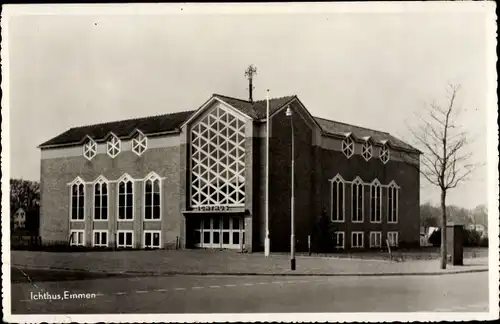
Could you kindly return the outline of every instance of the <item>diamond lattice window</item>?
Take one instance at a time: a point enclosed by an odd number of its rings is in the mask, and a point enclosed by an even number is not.
[[[388,162],[389,160],[389,149],[386,144],[380,150],[380,159],[384,164]]]
[[[89,138],[84,144],[83,151],[83,153],[86,159],[91,160],[97,153],[97,145],[95,141]]]
[[[235,116],[227,110],[217,107],[201,119],[191,130],[191,207],[212,206],[243,206],[245,201],[245,121]]]
[[[120,153],[121,149],[121,142],[118,137],[117,137],[113,135],[109,140],[107,143],[107,152],[109,156],[113,158],[117,156]]]
[[[372,155],[372,146],[369,142],[365,142],[362,146],[362,154],[363,158],[367,161],[371,159]]]
[[[348,159],[349,158],[354,154],[354,143],[350,136],[349,135],[342,143],[342,151]]]
[[[147,137],[143,134],[139,132],[136,136],[136,137],[132,139],[132,151],[139,156],[142,155],[147,148]]]

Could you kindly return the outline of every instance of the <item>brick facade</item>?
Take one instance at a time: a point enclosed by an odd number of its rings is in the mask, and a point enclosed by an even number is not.
[[[134,230],[134,243],[135,247],[141,247],[143,242],[142,230],[162,230],[162,246],[169,247],[175,245],[181,231],[183,220],[179,207],[180,203],[179,147],[149,148],[140,157],[131,151],[122,152],[113,159],[104,153],[98,154],[90,161],[81,156],[42,159],[41,164],[41,237],[46,244],[68,241],[69,229],[85,229],[85,241],[89,246],[92,241],[92,230],[97,229],[109,229],[109,242],[112,247],[114,243],[116,230]],[[162,216],[160,222],[144,220],[142,216],[143,185],[142,181],[134,181],[134,220],[130,222],[116,220],[117,192],[117,180],[126,173],[135,179],[143,179],[151,172],[155,172],[161,177],[162,203]],[[89,183],[95,181],[99,176],[103,176],[110,181],[108,185],[109,209],[107,222],[93,220],[93,185]],[[85,182],[85,222],[70,221],[69,207],[70,197],[70,188],[69,184],[78,177],[82,178]]]
[[[101,144],[98,154],[89,161],[81,153],[81,144],[66,148],[42,148],[41,173],[41,234],[43,243],[68,242],[70,230],[85,230],[85,244],[92,246],[93,230],[109,230],[108,246],[114,246],[117,230],[129,230],[134,232],[134,247],[142,249],[145,230],[161,230],[161,248],[171,248],[179,244],[181,248],[193,248],[193,216],[190,204],[190,122],[181,127],[177,134],[157,136],[158,140],[140,156],[131,151],[130,142],[123,142],[124,149],[114,159],[107,155]],[[367,161],[361,156],[361,143],[355,143],[355,154],[348,159],[341,151],[342,137],[326,134],[297,100],[289,104],[293,112],[295,147],[295,221],[297,251],[307,251],[308,235],[312,235],[320,215],[325,211],[329,218],[331,214],[331,180],[339,174],[347,183],[358,177],[364,182],[364,221],[356,224],[351,221],[351,184],[345,183],[345,221],[333,224],[337,230],[345,233],[345,249],[351,249],[351,232],[363,231],[365,248],[369,246],[369,231],[382,231],[382,240],[386,239],[388,231],[398,231],[400,242],[414,243],[419,241],[419,182],[418,163],[412,166],[394,154],[385,165],[378,156],[379,146],[373,146],[373,157]],[[271,242],[271,251],[290,251],[291,165],[291,130],[290,119],[283,108],[274,111],[270,126],[270,164],[269,227]],[[236,214],[243,219],[245,230],[245,248],[249,251],[260,251],[264,250],[266,202],[266,145],[265,122],[245,116],[245,201],[243,210]],[[156,173],[161,179],[161,221],[144,220],[144,178],[152,172]],[[117,221],[117,180],[126,173],[134,179],[134,221]],[[108,179],[108,221],[93,221],[93,183],[100,175]],[[70,185],[78,176],[85,182],[85,221],[70,221]],[[376,179],[382,184],[382,223],[370,223],[370,183]],[[398,222],[392,225],[387,221],[387,185],[393,181],[399,186]],[[217,212],[200,212],[195,217],[217,216]],[[213,109],[210,105],[202,109]]]

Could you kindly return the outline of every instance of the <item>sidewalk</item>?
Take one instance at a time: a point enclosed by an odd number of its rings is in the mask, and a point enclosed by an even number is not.
[[[291,271],[289,256],[281,254],[272,255],[266,258],[262,253],[248,254],[242,254],[231,251],[209,251],[202,250],[162,251],[128,251],[106,252],[83,252],[61,253],[25,251],[11,251],[11,265],[22,268],[35,268],[69,270],[112,273],[123,273],[147,275],[295,275],[340,276],[373,276],[406,275],[433,275],[488,271],[488,258],[464,259],[464,266],[450,266],[445,270],[439,269],[439,260],[420,260],[400,262],[379,260],[344,259],[338,258],[297,256],[296,261],[297,265],[295,271]]]

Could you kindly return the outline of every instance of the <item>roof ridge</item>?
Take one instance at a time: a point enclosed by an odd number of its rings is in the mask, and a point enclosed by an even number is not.
[[[354,124],[344,123],[346,122],[341,122],[334,120],[329,119],[321,117],[313,116],[314,118],[321,119],[327,121],[333,122],[345,125],[352,126],[359,128],[384,134],[391,135],[390,133],[378,130],[371,128],[364,127],[362,126],[358,126]]]
[[[285,95],[287,96],[283,96],[277,97],[269,98],[269,100],[278,100],[288,98],[292,98],[297,96],[295,95]],[[264,102],[268,99],[260,99],[262,100],[258,100],[253,103],[261,102]]]
[[[249,101],[244,99],[233,97],[225,95],[217,94],[219,93],[214,93],[213,96],[217,96],[230,99],[241,101],[247,103],[253,103]]]
[[[150,115],[151,116],[138,117],[127,119],[118,120],[100,123],[94,124],[89,124],[80,126],[72,127],[68,130],[74,129],[78,129],[79,128],[99,126],[115,123],[124,122],[129,122],[142,119],[148,119],[160,117],[164,117],[177,114],[193,112],[196,110],[187,110],[185,111],[173,112],[164,114]]]

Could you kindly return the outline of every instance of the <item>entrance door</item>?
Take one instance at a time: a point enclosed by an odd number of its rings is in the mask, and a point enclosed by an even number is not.
[[[196,223],[194,231],[195,239],[195,246],[203,248],[214,248],[235,249],[239,249],[243,246],[244,248],[244,222],[242,217],[231,215],[208,215],[199,219]]]

